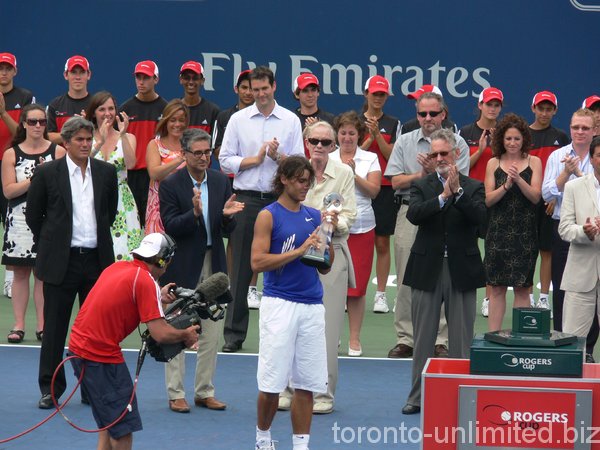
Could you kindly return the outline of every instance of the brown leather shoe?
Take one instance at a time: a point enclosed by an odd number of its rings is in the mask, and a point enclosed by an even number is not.
[[[434,352],[435,357],[442,358],[447,358],[448,356],[448,350],[447,346],[442,344],[437,344],[439,345],[435,345]]]
[[[190,408],[187,402],[184,398],[179,398],[181,399],[169,400],[169,407],[172,411],[180,413],[188,413],[190,412]]]
[[[224,403],[218,400],[214,397],[209,397],[205,398],[195,397],[194,402],[196,406],[203,407],[207,408],[211,410],[225,410],[227,405]]]
[[[397,344],[395,347],[390,350],[388,354],[388,358],[408,358],[412,357],[413,353],[413,348],[405,344]]]

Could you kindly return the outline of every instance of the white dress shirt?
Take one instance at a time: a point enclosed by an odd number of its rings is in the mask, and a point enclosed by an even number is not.
[[[68,169],[72,200],[73,217],[72,222],[72,230],[71,247],[76,247],[97,248],[97,224],[94,203],[94,196],[91,167],[89,157],[87,164],[84,178],[80,167],[75,164],[67,153],[66,160]]]
[[[223,171],[234,175],[233,187],[237,190],[250,190],[269,193],[272,189],[272,180],[277,168],[277,162],[266,156],[261,164],[244,170],[239,170],[243,158],[256,156],[263,144],[276,138],[279,143],[278,152],[287,155],[304,155],[301,126],[298,117],[292,112],[275,103],[274,109],[268,116],[264,116],[258,109],[255,104],[241,110],[232,115],[224,134],[219,156],[219,161]]]

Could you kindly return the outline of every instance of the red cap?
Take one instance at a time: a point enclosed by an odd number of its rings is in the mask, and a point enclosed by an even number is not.
[[[236,83],[235,81],[234,87],[238,87],[240,82],[240,78],[243,76],[252,72],[252,70],[248,69],[249,70],[245,70],[241,72],[240,72],[236,78]]]
[[[144,74],[150,77],[157,76],[158,78],[159,72],[158,68],[156,63],[150,60],[145,60],[137,63],[135,67],[134,74],[138,74],[139,73]]]
[[[74,67],[79,66],[84,70],[89,72],[89,63],[88,61],[85,57],[77,55],[71,57],[66,61],[65,66],[65,72],[69,72],[73,70]]]
[[[437,86],[429,84],[426,84],[416,91],[407,95],[407,98],[416,100],[423,94],[427,92],[432,92],[437,94],[441,96],[443,96],[442,92],[441,91]]]
[[[202,65],[198,62],[194,61],[188,61],[182,65],[180,69],[180,73],[184,72],[185,70],[189,70],[199,75],[203,74],[203,69]]]
[[[479,103],[484,102],[482,103],[487,103],[493,100],[499,100],[503,104],[503,92],[498,89],[494,87],[490,87],[485,89],[480,93],[479,98]]]
[[[557,98],[555,94],[549,91],[543,91],[536,93],[532,101],[532,106],[535,106],[544,101],[550,102],[551,103],[556,107],[558,106],[558,102]]]
[[[600,96],[596,95],[591,95],[593,96],[588,97],[584,100],[582,104],[582,108],[587,108],[589,109],[598,102],[600,102]]]
[[[16,69],[17,67],[17,63],[16,58],[13,54],[9,53],[0,53],[0,63],[6,63],[10,65]]]
[[[366,81],[364,89],[370,93],[383,92],[389,95],[390,94],[389,87],[389,83],[387,79],[380,75],[376,75],[371,77]]]
[[[310,73],[302,73],[294,80],[293,91],[295,93],[297,89],[302,90],[308,86],[312,84],[319,86],[319,80],[314,74]]]

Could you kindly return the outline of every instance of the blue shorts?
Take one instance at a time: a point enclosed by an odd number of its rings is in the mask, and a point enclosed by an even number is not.
[[[82,365],[86,365],[81,386],[87,393],[95,421],[100,429],[115,421],[127,407],[133,388],[133,383],[128,369],[125,363],[113,364],[97,362],[76,358],[71,360],[75,375],[79,379]],[[135,397],[134,397],[131,411],[126,413],[120,421],[107,430],[113,439],[118,439],[131,433],[142,429],[142,424]]]

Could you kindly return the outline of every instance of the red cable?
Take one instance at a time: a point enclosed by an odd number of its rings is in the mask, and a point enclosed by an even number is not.
[[[62,405],[59,405],[55,397],[54,388],[55,379],[61,367],[63,367],[65,363],[71,359],[79,358],[78,356],[72,355],[62,360],[54,372],[51,382],[51,396],[56,410],[43,420],[30,428],[18,434],[8,438],[0,440],[0,444],[6,443],[19,438],[29,433],[43,425],[59,413],[60,413],[67,423],[77,430],[88,433],[95,433],[107,430],[120,421],[130,409],[134,398],[137,386],[139,375],[136,375],[133,388],[132,393],[127,406],[118,418],[108,425],[102,428],[96,429],[85,429],[78,426],[71,421],[62,411],[64,407],[68,404],[80,385],[85,372],[85,364],[82,365],[82,369],[76,385],[70,394]]]

